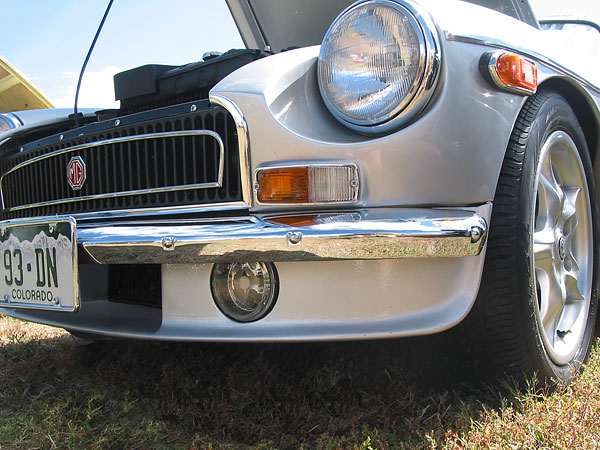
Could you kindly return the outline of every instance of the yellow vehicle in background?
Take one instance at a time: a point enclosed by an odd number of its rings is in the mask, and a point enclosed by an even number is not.
[[[29,80],[7,61],[0,56],[0,113],[4,113],[16,111],[53,108],[52,104]]]

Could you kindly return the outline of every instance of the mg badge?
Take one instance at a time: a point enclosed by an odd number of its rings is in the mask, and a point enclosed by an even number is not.
[[[75,156],[70,159],[67,168],[67,179],[69,184],[73,190],[80,190],[83,186],[85,182],[86,178],[86,166],[83,160],[80,156]]]

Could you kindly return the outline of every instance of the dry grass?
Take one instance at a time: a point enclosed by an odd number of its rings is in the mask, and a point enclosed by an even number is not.
[[[482,449],[600,449],[600,421],[598,420],[600,411],[600,353],[597,346],[587,364],[585,372],[571,385],[562,387],[550,394],[530,392],[525,395],[515,396],[510,404],[498,409],[492,409],[484,405],[479,417],[460,425],[460,433],[449,431],[446,436],[444,447],[449,448]]]
[[[323,449],[481,449],[570,449],[599,448],[600,423],[597,419],[600,402],[600,352],[595,351],[584,374],[575,383],[551,394],[530,393],[523,395],[509,388],[503,390],[461,381],[462,377],[423,362],[444,359],[427,354],[430,349],[419,340],[319,344],[236,345],[180,344],[120,341],[105,341],[86,346],[63,331],[0,316],[0,449],[102,448],[261,449],[284,448]],[[443,387],[432,381],[445,381]]]

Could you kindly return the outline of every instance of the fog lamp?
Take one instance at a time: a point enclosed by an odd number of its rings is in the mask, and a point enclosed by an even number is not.
[[[236,262],[215,264],[211,274],[211,289],[214,300],[217,306],[225,315],[234,320],[242,322],[249,322],[259,320],[268,314],[274,306],[278,291],[278,277],[273,264],[264,262]]]

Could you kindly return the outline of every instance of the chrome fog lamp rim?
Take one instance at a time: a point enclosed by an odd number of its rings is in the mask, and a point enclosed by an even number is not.
[[[318,83],[322,98],[327,108],[337,120],[349,128],[362,133],[371,134],[380,134],[393,131],[405,125],[415,118],[424,108],[430,99],[437,84],[441,67],[441,45],[436,25],[432,18],[424,8],[410,0],[365,0],[356,3],[347,8],[337,17],[329,28],[324,37],[318,59]],[[344,20],[348,14],[358,8],[382,6],[382,4],[398,10],[407,17],[414,28],[420,43],[420,53],[417,74],[408,92],[386,116],[379,120],[356,120],[345,115],[334,106],[325,90],[320,67],[323,62],[324,49],[332,32],[340,21]]]
[[[279,283],[278,275],[273,263],[267,262],[248,261],[244,262],[220,263],[214,264],[210,278],[211,292],[217,308],[230,319],[239,322],[252,322],[264,318],[273,308],[278,297]]]

